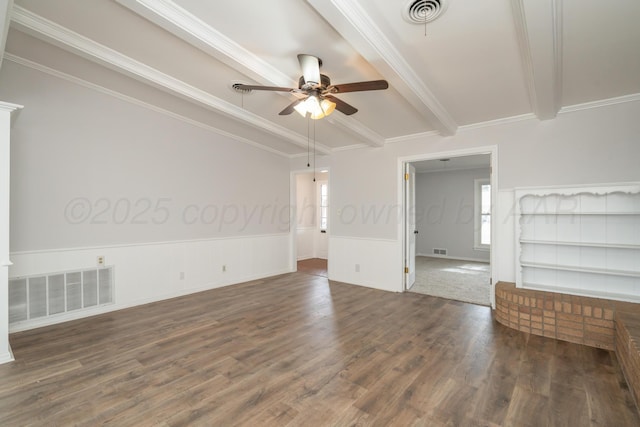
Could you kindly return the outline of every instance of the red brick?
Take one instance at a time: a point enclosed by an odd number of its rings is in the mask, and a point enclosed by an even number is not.
[[[544,316],[550,318],[555,318],[555,311],[549,311],[545,310],[543,313]]]
[[[601,307],[594,307],[593,312],[593,317],[600,318],[602,318],[602,313],[603,311]]]
[[[553,310],[554,308],[554,301],[549,299],[548,299],[544,301],[544,309],[547,310]]]
[[[594,325],[599,326],[605,328],[613,329],[614,327],[614,322],[611,320],[598,319],[590,318],[585,318],[584,320],[586,325]]]
[[[613,329],[610,329],[588,324],[586,325],[585,326],[585,331],[601,334],[605,335],[610,333],[613,337]]]
[[[604,319],[608,320],[612,320],[613,318],[613,310],[608,308],[605,308],[604,313]]]
[[[582,306],[579,304],[575,304],[574,302],[572,309],[572,313],[579,315],[582,313]]]
[[[572,307],[571,303],[567,302],[562,302],[562,311],[565,313],[572,313]]]
[[[554,310],[557,312],[561,312],[562,310],[562,303],[559,301],[554,301]]]
[[[557,323],[558,329],[569,329],[582,331],[584,329],[582,323],[571,322],[569,321],[558,320]]]
[[[592,316],[592,307],[590,306],[584,306],[583,309],[583,314],[586,316]]]
[[[534,329],[542,330],[543,326],[544,325],[540,322],[531,321],[531,328]]]
[[[556,317],[559,320],[564,320],[574,322],[582,323],[584,318],[580,315],[574,314],[558,313]]]
[[[550,324],[546,323],[543,325],[543,329],[546,331],[555,331],[556,327],[555,328],[555,324]]]

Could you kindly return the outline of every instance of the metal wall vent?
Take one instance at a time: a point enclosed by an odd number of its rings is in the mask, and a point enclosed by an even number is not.
[[[27,322],[31,320],[38,319],[69,312],[114,303],[113,281],[113,267],[106,267],[33,276],[10,278],[8,290],[9,302],[9,323]]]
[[[448,7],[448,0],[409,0],[403,9],[403,17],[407,22],[417,24],[424,24],[432,21],[438,18]]]

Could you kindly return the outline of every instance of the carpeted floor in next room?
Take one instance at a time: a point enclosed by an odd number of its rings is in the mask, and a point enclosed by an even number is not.
[[[410,291],[418,293],[482,305],[490,306],[490,285],[489,281],[490,269],[487,263],[418,256],[416,260],[416,280]]]

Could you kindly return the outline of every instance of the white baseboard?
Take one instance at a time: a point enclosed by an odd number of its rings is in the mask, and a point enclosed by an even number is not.
[[[107,313],[147,304],[179,297],[196,293],[239,284],[284,274],[291,273],[290,269],[274,272],[264,275],[259,275],[251,277],[247,277],[238,282],[230,283],[211,283],[197,288],[193,288],[136,300],[123,304],[110,304],[98,307],[61,314],[14,324],[9,327],[11,333],[34,329],[66,322],[95,316]]]
[[[9,325],[9,332],[15,332],[55,324],[212,289],[287,273],[295,271],[295,266],[290,265],[289,234],[271,235],[148,244],[95,248],[62,249],[13,254],[14,265],[9,269],[10,277],[18,277],[81,269],[95,265],[97,256],[104,256],[107,264],[114,267],[114,304],[99,306],[44,318],[33,319]]]
[[[3,354],[0,355],[0,364],[8,363],[14,361],[15,359],[12,352],[10,347],[9,347],[7,352]]]

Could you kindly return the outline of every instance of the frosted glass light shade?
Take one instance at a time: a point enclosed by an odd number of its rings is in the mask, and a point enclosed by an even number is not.
[[[323,98],[320,102],[316,96],[310,96],[304,101],[296,105],[294,108],[298,113],[304,117],[309,113],[312,119],[320,119],[329,115],[335,110],[336,104],[333,102]]]

